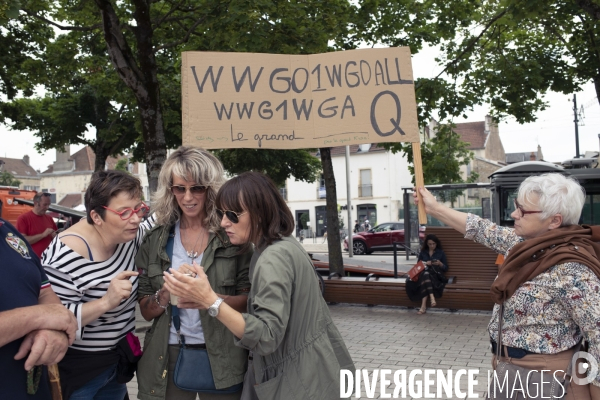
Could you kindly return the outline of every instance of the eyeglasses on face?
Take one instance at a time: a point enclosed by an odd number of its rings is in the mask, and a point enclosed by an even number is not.
[[[233,212],[235,211],[226,210],[224,211],[216,208],[216,212],[219,219],[222,220],[224,215],[228,218],[228,220],[235,224],[239,223],[239,217],[247,213],[248,212],[239,213]]]
[[[135,213],[139,217],[143,217],[149,212],[150,208],[143,202],[137,209],[130,208],[126,208],[120,211],[113,210],[106,206],[102,206],[103,208],[112,212],[120,216],[121,220],[127,220],[131,218]]]
[[[197,185],[191,186],[189,187],[177,185],[172,185],[171,188],[172,193],[177,196],[180,195],[184,195],[189,188],[190,193],[193,195],[198,195],[203,194],[207,191],[207,186]]]
[[[519,214],[521,218],[528,214],[542,213],[544,211],[528,211],[524,210],[522,206],[520,205],[516,199],[514,200],[515,208],[515,209],[519,211]]]

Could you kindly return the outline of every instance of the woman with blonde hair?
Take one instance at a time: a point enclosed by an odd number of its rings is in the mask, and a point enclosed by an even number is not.
[[[241,385],[246,368],[247,351],[234,345],[234,337],[225,326],[209,315],[206,307],[187,299],[174,297],[164,288],[163,272],[172,268],[186,274],[193,270],[192,265],[203,265],[209,281],[218,293],[220,299],[236,310],[245,311],[250,285],[247,272],[252,251],[240,252],[240,248],[232,244],[225,232],[219,228],[220,221],[215,211],[215,201],[217,193],[224,181],[224,172],[220,161],[208,151],[193,147],[180,147],[168,157],[160,173],[158,188],[153,203],[158,225],[146,235],[136,259],[136,265],[140,273],[139,286],[139,305],[143,317],[153,323],[145,338],[143,355],[138,364],[137,378],[140,399],[193,400],[198,394],[201,399],[240,399]],[[210,375],[214,388],[213,392],[188,390],[177,385],[175,369],[183,341],[186,348],[198,349],[207,353],[212,371],[178,371],[182,373]]]

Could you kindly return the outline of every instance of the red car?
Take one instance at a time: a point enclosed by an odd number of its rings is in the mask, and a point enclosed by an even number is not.
[[[370,254],[375,251],[393,251],[393,242],[397,242],[404,243],[405,239],[404,232],[404,222],[387,222],[378,225],[368,231],[358,233],[353,235],[353,254],[357,255]],[[424,227],[420,227],[419,231],[420,243],[425,239]],[[348,252],[348,241],[346,237],[343,242],[344,250]]]

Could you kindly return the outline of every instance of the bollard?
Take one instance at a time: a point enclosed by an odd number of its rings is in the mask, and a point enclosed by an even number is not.
[[[393,242],[393,248],[394,266],[394,278],[396,279],[398,278],[397,265],[397,242]]]

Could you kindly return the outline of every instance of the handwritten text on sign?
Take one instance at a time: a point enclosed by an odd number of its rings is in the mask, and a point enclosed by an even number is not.
[[[418,141],[418,127],[409,48],[390,48],[361,50],[298,56],[246,53],[183,52],[182,77],[183,115],[183,143],[198,145],[205,148],[278,148],[282,149],[328,147],[351,144],[404,141],[409,142]]]

